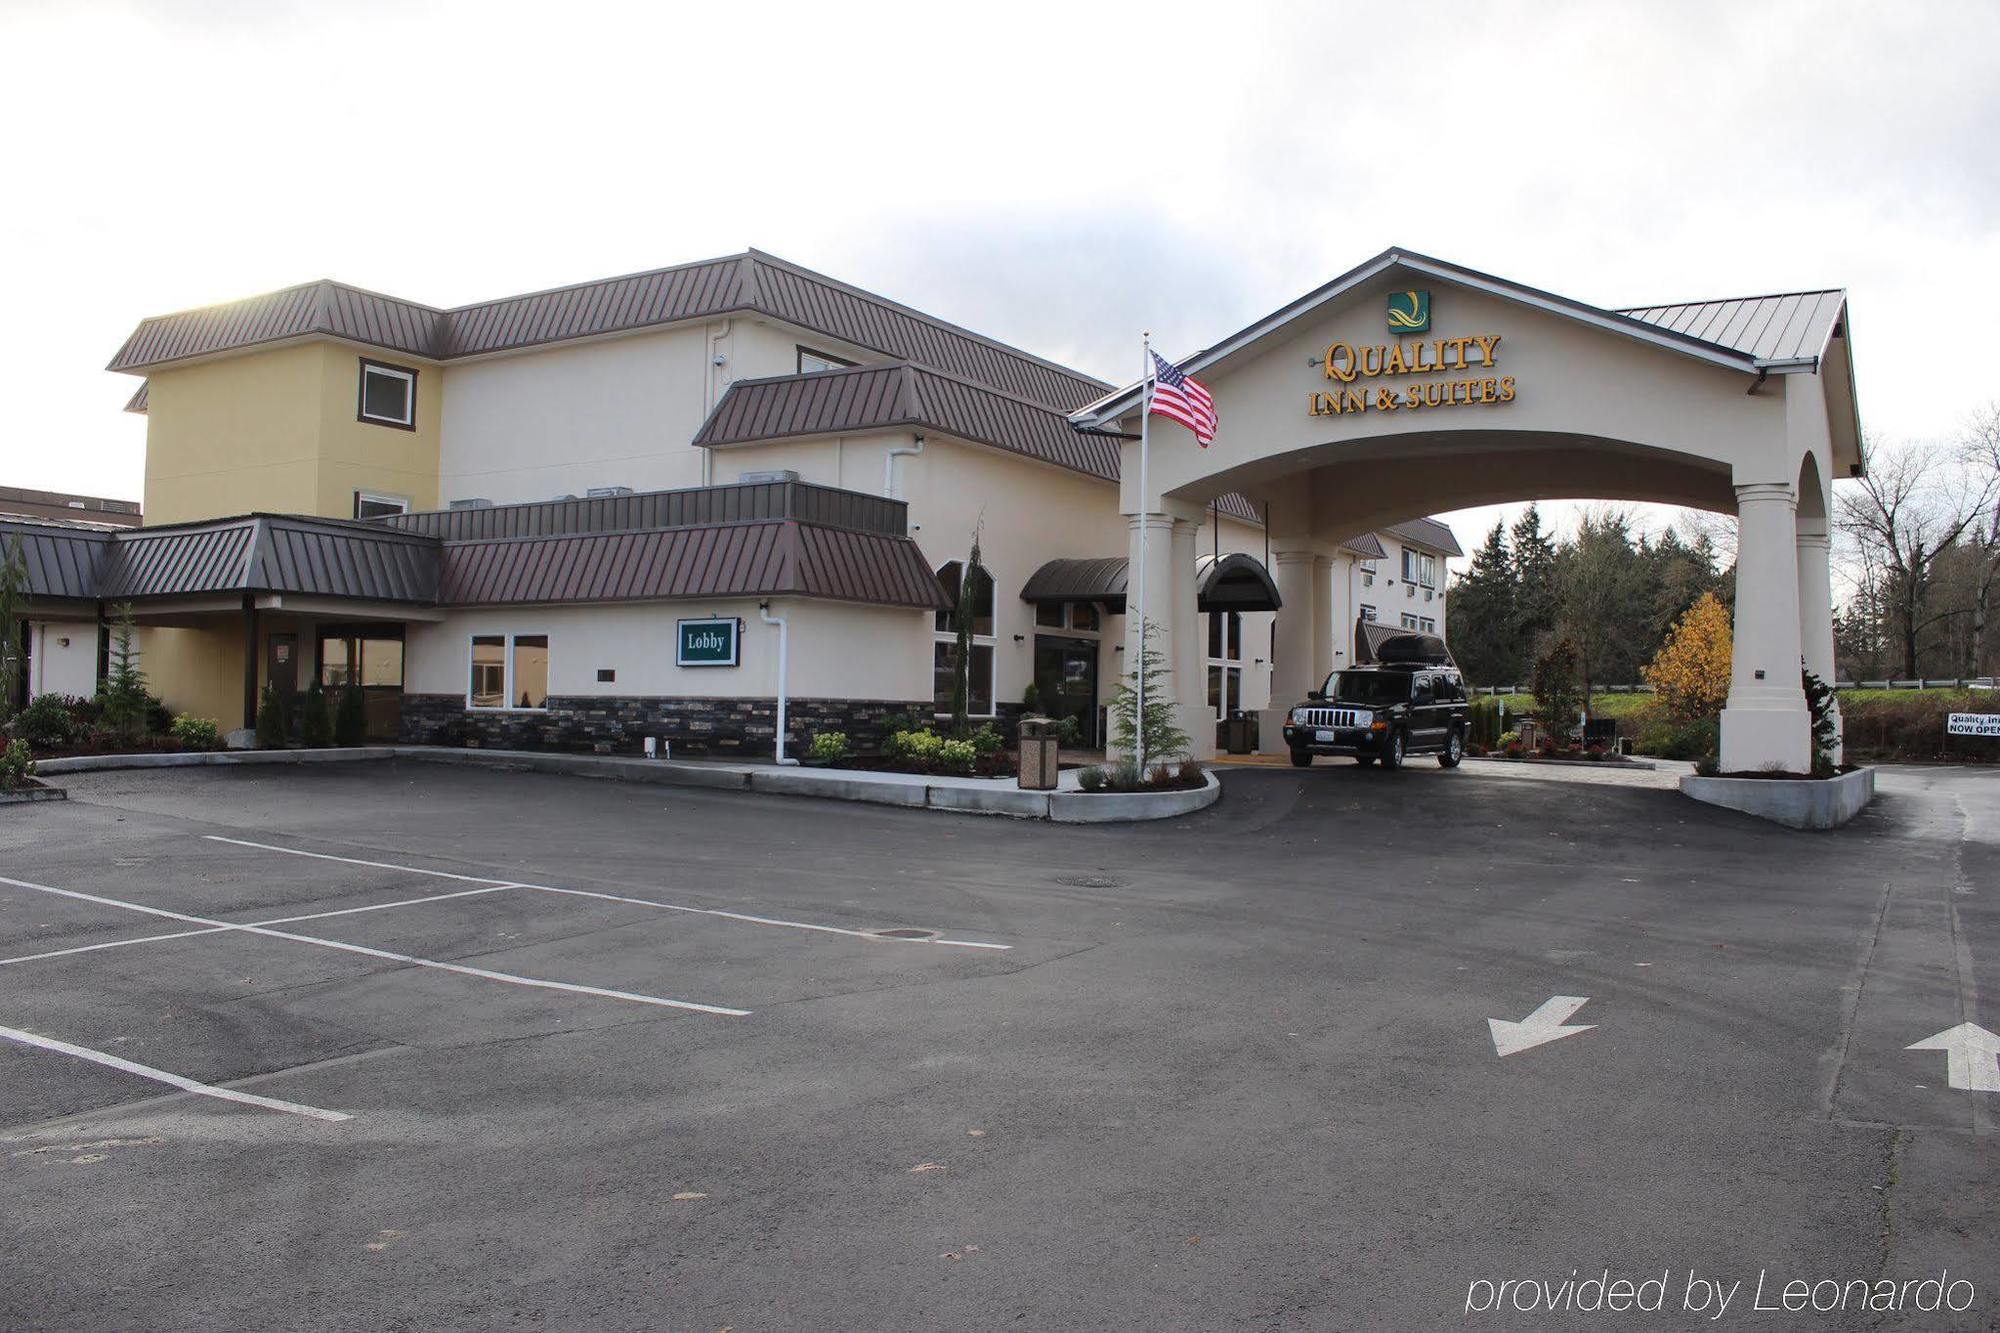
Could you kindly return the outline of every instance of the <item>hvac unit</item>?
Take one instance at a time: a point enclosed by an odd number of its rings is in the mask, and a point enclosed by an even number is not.
[[[585,496],[592,499],[603,498],[614,498],[634,494],[632,487],[620,485],[588,488]]]
[[[447,506],[450,510],[489,509],[493,507],[494,502],[486,498],[452,499]]]
[[[796,482],[800,479],[796,470],[782,469],[763,471],[747,471],[739,474],[739,484],[754,484]]]

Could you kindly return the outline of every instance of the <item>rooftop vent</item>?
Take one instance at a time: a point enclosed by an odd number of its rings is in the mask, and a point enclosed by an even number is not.
[[[747,471],[739,474],[739,484],[798,482],[800,478],[797,471],[788,469],[756,471]]]

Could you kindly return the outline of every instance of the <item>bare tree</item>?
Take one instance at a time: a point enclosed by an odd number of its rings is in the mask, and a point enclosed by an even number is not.
[[[1993,495],[1994,483],[1953,466],[1947,452],[1923,445],[1906,444],[1890,447],[1877,446],[1871,453],[1868,474],[1836,498],[1840,531],[1857,544],[1864,569],[1874,568],[1891,632],[1900,650],[1902,673],[1907,677],[1918,676],[1919,643],[1926,631],[1964,608],[1937,609],[1934,594],[1940,556],[1962,538],[1983,515]]]
[[[1966,675],[1981,675],[1993,664],[1987,651],[1988,629],[1996,595],[2000,590],[2000,402],[1995,402],[1974,414],[1962,443],[1963,461],[1983,487],[1984,512],[1977,515],[1971,528],[1974,553],[1972,625],[1967,642]]]

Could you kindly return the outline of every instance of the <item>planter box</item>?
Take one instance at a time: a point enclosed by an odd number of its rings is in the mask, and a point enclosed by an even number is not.
[[[20,804],[66,800],[66,790],[37,782],[31,779],[30,785],[10,790],[0,791],[0,805]]]
[[[1875,795],[1875,769],[1862,768],[1830,779],[1782,779],[1687,776],[1680,778],[1680,791],[1693,799],[1747,813],[1798,829],[1817,830],[1836,828],[1850,821],[1868,805]]]
[[[1097,793],[1062,791],[1050,794],[1049,817],[1055,822],[1078,823],[1123,822],[1169,818],[1197,811],[1215,803],[1221,795],[1221,785],[1214,772],[1204,773],[1205,783],[1202,788],[1161,792]]]

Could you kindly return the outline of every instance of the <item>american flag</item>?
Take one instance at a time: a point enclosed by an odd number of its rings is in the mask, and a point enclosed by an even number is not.
[[[1152,357],[1155,369],[1154,386],[1148,411],[1182,424],[1192,432],[1202,447],[1207,447],[1214,437],[1218,421],[1211,394],[1201,383],[1188,376],[1153,352]]]

